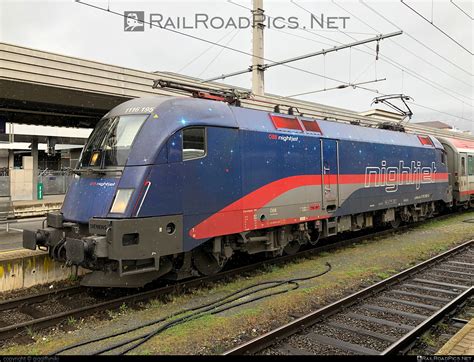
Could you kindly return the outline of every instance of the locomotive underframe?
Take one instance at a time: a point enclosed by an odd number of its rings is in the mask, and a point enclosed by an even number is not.
[[[268,257],[296,253],[301,246],[308,244],[315,245],[320,238],[325,238],[343,232],[357,231],[362,229],[389,224],[396,228],[401,221],[408,222],[415,222],[432,216],[441,210],[443,203],[427,202],[423,203],[352,215],[336,216],[327,219],[256,230],[213,238],[191,251],[184,252],[183,239],[183,215],[127,219],[91,219],[88,226],[65,222],[59,212],[48,214],[46,228],[35,231],[24,230],[24,247],[30,249],[47,248],[52,258],[70,265],[78,265],[94,271],[83,279],[83,285],[118,287],[138,287],[162,276],[171,279],[180,279],[200,274],[211,274],[220,270],[236,251],[250,254],[263,253]]]

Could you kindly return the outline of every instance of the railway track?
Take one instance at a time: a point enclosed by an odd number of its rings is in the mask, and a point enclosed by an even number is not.
[[[472,319],[474,318],[474,298],[471,297],[466,303],[457,310],[447,314],[440,322],[434,325],[426,332],[422,335],[408,352],[406,353],[412,355],[433,355],[439,351],[442,347]]]
[[[302,317],[239,346],[225,353],[231,355],[253,354],[274,355],[354,354],[365,355],[392,355],[406,353],[416,342],[421,335],[449,314],[453,313],[470,299],[474,298],[474,239],[459,246],[338,301]]]
[[[319,253],[370,240],[374,240],[379,237],[403,232],[420,224],[421,222],[403,226],[396,229],[390,229],[362,235],[345,240],[331,239],[333,242],[294,254],[266,260],[225,271],[215,275],[197,278],[152,289],[130,292],[124,295],[103,297],[99,298],[88,293],[88,289],[80,286],[76,286],[59,290],[0,302],[0,345],[11,337],[31,331],[54,326],[66,321],[70,318],[79,318],[108,310],[118,309],[123,305],[131,306],[178,291],[201,286],[248,272],[251,272],[266,265],[273,265],[282,264],[300,258],[315,255]],[[431,220],[438,220],[446,218],[453,214],[439,216]]]

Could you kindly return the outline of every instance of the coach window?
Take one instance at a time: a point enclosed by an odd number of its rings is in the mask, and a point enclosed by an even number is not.
[[[465,176],[466,174],[466,170],[465,157],[461,157],[461,176]]]
[[[183,130],[183,161],[190,160],[200,158],[206,156],[206,131],[204,127],[195,127],[191,128],[187,128]]]
[[[445,165],[446,163],[446,153],[447,152],[443,151],[441,153],[441,163]]]
[[[468,173],[470,176],[474,175],[474,157],[471,155],[469,155],[468,158]]]

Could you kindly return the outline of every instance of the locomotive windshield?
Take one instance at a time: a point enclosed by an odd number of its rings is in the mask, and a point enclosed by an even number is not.
[[[90,136],[88,141],[83,151],[80,163],[80,167],[93,167],[124,166],[130,152],[132,144],[137,134],[148,115],[139,114],[141,115],[128,115],[105,118],[100,121]]]

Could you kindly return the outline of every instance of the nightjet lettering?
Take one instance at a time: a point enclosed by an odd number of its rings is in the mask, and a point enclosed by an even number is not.
[[[405,166],[405,161],[399,161],[398,166],[387,166],[387,163],[384,159],[381,163],[381,167],[366,167],[365,172],[365,187],[385,187],[385,192],[396,192],[400,185],[415,185],[416,189],[420,189],[421,184],[434,183],[437,170],[434,162],[432,162],[431,166],[422,166],[420,161],[411,161],[409,166]]]
[[[287,142],[296,142],[298,141],[298,137],[292,136],[283,136],[279,135],[277,139],[285,142],[289,141]]]
[[[299,138],[296,136],[283,135],[269,134],[268,137],[271,140],[279,140],[285,142],[297,142]]]
[[[107,187],[111,187],[115,186],[115,182],[99,182],[93,181],[88,185],[92,186]]]

